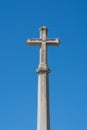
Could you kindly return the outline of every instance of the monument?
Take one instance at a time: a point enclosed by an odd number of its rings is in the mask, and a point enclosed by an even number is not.
[[[37,119],[37,130],[50,130],[50,119],[49,104],[49,80],[48,82],[49,78],[48,80],[49,77],[48,77],[50,70],[48,67],[47,62],[47,47],[50,46],[58,46],[60,42],[59,39],[51,39],[47,38],[47,35],[48,31],[47,27],[43,26],[40,29],[40,39],[28,39],[27,42],[29,46],[40,46],[40,56],[38,69],[36,71],[38,74],[38,104]]]

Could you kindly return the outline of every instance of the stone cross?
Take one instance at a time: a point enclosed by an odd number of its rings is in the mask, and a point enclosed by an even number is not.
[[[50,119],[49,104],[49,88],[48,79],[48,75],[50,71],[47,64],[47,47],[50,46],[58,46],[60,42],[59,39],[48,39],[47,36],[48,31],[47,27],[43,26],[40,29],[40,39],[28,39],[27,42],[29,46],[40,46],[40,58],[39,65],[37,70],[38,76],[38,104],[37,119],[37,130],[50,130]]]

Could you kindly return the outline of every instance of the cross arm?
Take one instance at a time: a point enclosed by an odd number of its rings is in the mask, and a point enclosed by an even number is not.
[[[57,37],[57,39],[47,39],[46,42],[47,46],[59,46],[60,45],[60,41]]]
[[[37,37],[37,39],[33,39],[29,38],[27,41],[28,45],[31,46],[38,46],[39,45],[40,46],[43,41],[42,39],[38,39]],[[60,44],[60,40],[58,39],[46,39],[46,41],[45,41],[47,46],[59,46]]]
[[[27,42],[29,46],[38,46],[39,45],[40,47],[41,43],[41,39],[28,39]]]

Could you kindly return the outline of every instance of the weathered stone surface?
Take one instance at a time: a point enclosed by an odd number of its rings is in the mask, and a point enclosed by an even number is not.
[[[36,72],[38,73],[38,105],[37,120],[37,130],[50,130],[50,119],[49,104],[49,86],[48,75],[50,71],[47,64],[47,46],[58,46],[60,42],[59,39],[48,39],[47,37],[48,29],[44,26],[40,28],[40,39],[28,39],[27,41],[28,45],[33,46],[35,45],[38,46],[36,45],[40,46],[40,57],[39,64],[38,68]]]
[[[49,110],[49,91],[48,80],[48,76],[46,72],[41,72],[43,73],[39,73],[38,78],[38,111],[37,116],[38,114],[37,119],[37,130],[50,130],[50,125]]]

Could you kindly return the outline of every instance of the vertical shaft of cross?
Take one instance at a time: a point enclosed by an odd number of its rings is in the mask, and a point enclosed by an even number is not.
[[[50,130],[50,119],[49,115],[50,117],[49,112],[49,89],[48,80],[48,76],[49,70],[47,66],[47,48],[46,44],[47,34],[47,28],[43,27],[45,28],[41,28],[40,31],[40,38],[42,41],[42,43],[40,47],[40,61],[39,66],[37,71],[38,75],[38,106],[37,121],[37,130]]]
[[[42,28],[40,28],[40,38],[42,41],[42,43],[40,47],[40,59],[39,68],[47,68],[47,47],[46,43],[47,35],[47,31],[48,31],[46,27]]]

